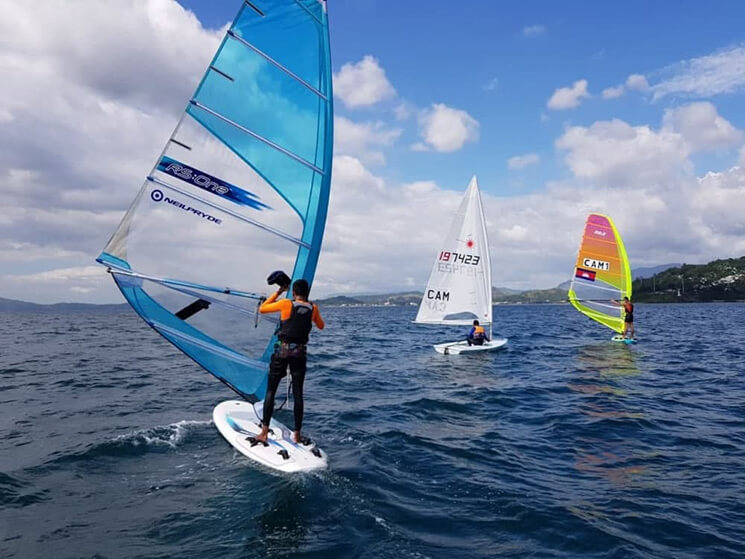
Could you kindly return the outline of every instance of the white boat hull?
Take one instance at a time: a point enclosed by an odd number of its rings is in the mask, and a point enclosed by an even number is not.
[[[250,439],[260,433],[260,420],[253,405],[244,401],[231,400],[218,404],[213,411],[213,421],[224,438],[237,450],[245,456],[269,468],[286,473],[305,472],[328,468],[327,454],[316,447],[315,444],[305,445],[295,443],[291,438],[291,431],[284,425],[274,419],[271,420],[268,447],[260,443],[252,445]]]
[[[506,345],[508,340],[505,338],[495,338],[481,345],[470,345],[465,341],[437,344],[433,346],[438,353],[445,354],[480,353],[481,352],[497,350],[502,348]]]

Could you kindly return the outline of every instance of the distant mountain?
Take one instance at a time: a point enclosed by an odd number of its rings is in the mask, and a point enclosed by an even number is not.
[[[657,274],[665,271],[671,268],[678,267],[682,265],[681,263],[674,263],[672,264],[668,264],[649,267],[636,268],[632,270],[632,279],[635,280],[641,278],[650,278]]]
[[[378,294],[358,295],[351,297],[340,295],[314,301],[320,304],[330,306],[397,306],[418,305],[422,297],[422,292],[407,292],[387,294]]]
[[[499,297],[493,299],[494,303],[558,303],[567,301],[567,288],[559,286],[554,288],[538,290],[528,290],[513,294]]]
[[[333,296],[325,299],[317,300],[318,303],[329,306],[404,306],[419,305],[423,295],[421,291],[412,291],[410,292],[405,292],[382,294],[372,294],[348,296],[342,295]],[[507,297],[518,295],[522,291],[514,289],[499,287],[492,287],[492,297],[494,301],[499,301]]]
[[[327,306],[360,306],[365,304],[360,299],[344,296],[333,296],[326,299],[318,300],[314,300],[314,302],[317,302]]]
[[[657,273],[654,278],[638,279],[633,282],[634,301],[646,302],[697,302],[720,301],[745,301],[745,256],[740,258],[715,260],[703,265],[689,265],[685,264]]]
[[[514,295],[522,292],[524,290],[520,290],[502,287],[492,287],[492,298],[495,299],[505,296]]]
[[[88,312],[92,311],[101,312],[114,312],[127,310],[131,307],[127,303],[119,304],[97,304],[73,303],[39,304],[0,297],[0,312]]]

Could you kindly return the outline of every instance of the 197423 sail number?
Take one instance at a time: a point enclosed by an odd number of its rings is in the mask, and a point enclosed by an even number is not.
[[[469,264],[475,266],[479,264],[480,260],[480,256],[476,255],[445,251],[441,251],[439,255],[438,260],[445,262],[457,263],[462,264]]]

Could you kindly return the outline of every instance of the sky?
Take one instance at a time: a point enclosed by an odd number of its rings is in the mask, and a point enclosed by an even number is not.
[[[486,211],[495,286],[523,289],[552,287],[570,277],[586,214],[597,211],[612,216],[625,242],[633,268],[676,262],[698,263],[745,254],[745,41],[745,4],[736,1],[587,3],[470,1],[410,0],[394,4],[381,0],[331,0],[328,5],[335,93],[335,153],[328,223],[314,288],[315,296],[423,289],[441,238],[472,175],[478,176]],[[39,302],[118,302],[123,300],[103,268],[94,262],[141,186],[241,3],[237,0],[0,1],[0,296]]]

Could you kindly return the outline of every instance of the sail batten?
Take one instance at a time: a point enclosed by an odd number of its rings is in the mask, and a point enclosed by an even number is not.
[[[317,95],[325,101],[328,99],[324,94],[290,70],[256,47],[242,37],[237,35],[233,31],[228,31],[228,35],[267,60],[269,62]],[[300,3],[300,7],[304,7]]]
[[[287,0],[273,0],[264,11],[262,2],[243,2],[176,127],[127,212],[97,260],[108,268],[126,300],[147,324],[185,354],[250,402],[261,400],[266,392],[268,361],[275,338],[276,319],[258,315],[258,305],[268,290],[266,276],[273,270],[284,269],[295,279],[303,278],[312,284],[321,248],[329,198],[333,144],[333,97],[327,14],[323,5]]]
[[[325,173],[315,165],[307,161],[300,156],[262,136],[259,134],[233,121],[224,115],[212,109],[193,99],[189,102],[194,106],[206,112],[239,130],[268,145],[269,146],[322,175]]]
[[[599,214],[590,214],[587,219],[575,266],[575,270],[568,294],[569,299],[575,308],[590,318],[617,332],[623,332],[623,309],[617,304],[611,304],[613,300],[618,301],[631,296],[632,283],[628,258],[621,237],[610,217]]]
[[[318,24],[322,24],[322,21],[299,0],[295,0],[295,2],[311,16]],[[325,0],[316,0],[323,5],[325,2]],[[324,12],[325,10],[325,4],[324,6]]]
[[[255,11],[259,16],[263,17],[265,16],[264,12],[251,2],[248,0],[244,0],[245,5],[246,5]]]

